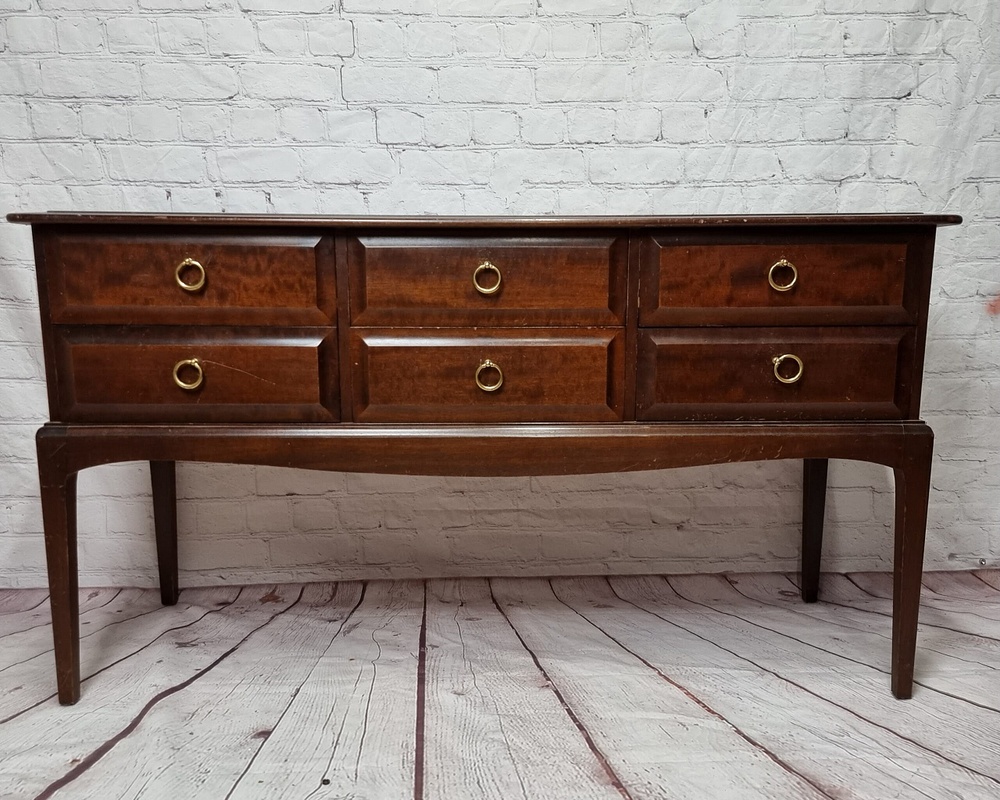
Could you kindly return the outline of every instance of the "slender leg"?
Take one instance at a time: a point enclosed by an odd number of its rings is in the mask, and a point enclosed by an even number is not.
[[[154,514],[154,521],[162,605],[168,606],[177,604],[179,594],[178,573],[175,461],[151,461],[150,466]]]
[[[71,705],[78,701],[80,693],[79,601],[77,550],[76,473],[67,475],[58,464],[45,458],[39,447],[39,467],[44,531],[59,701],[62,705]]]
[[[817,602],[822,548],[828,466],[828,459],[805,459],[803,465],[803,502],[801,559],[800,579],[802,600],[807,603]]]
[[[891,685],[894,696],[900,700],[912,697],[912,690],[926,524],[930,485],[932,437],[925,437],[922,452],[907,460],[904,466],[894,470],[896,507],[895,526]]]

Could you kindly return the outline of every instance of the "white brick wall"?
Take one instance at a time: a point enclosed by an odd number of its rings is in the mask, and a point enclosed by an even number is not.
[[[533,214],[950,211],[966,215],[965,227],[940,231],[923,406],[938,435],[927,566],[948,569],[1000,563],[1000,320],[984,308],[1000,288],[1000,7],[991,0],[178,0],[0,0],[0,210],[83,209],[261,212]],[[264,468],[183,465],[178,469],[183,583],[388,575],[525,574],[792,568],[798,559],[799,462],[610,476],[473,480],[296,473]],[[46,413],[29,232],[0,223],[0,585],[41,585],[44,562],[32,437]],[[80,481],[81,562],[85,584],[151,584],[155,581],[147,467],[120,465],[85,472]],[[832,469],[826,566],[836,569],[886,568],[890,554],[891,477],[881,468],[836,462]]]

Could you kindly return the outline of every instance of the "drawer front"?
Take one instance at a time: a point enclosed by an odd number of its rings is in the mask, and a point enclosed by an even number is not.
[[[637,418],[643,420],[897,419],[905,417],[909,402],[914,329],[893,327],[863,327],[855,328],[773,328],[668,329],[640,331],[637,365]],[[773,360],[785,356],[777,365]]]
[[[465,326],[478,325],[618,325],[624,322],[628,237],[575,235],[532,236],[514,233],[500,237],[470,236],[364,235],[348,239],[351,318],[355,325]]]
[[[624,366],[623,357],[624,332],[613,329],[539,329],[523,330],[497,329],[484,334],[473,330],[435,331],[372,330],[352,330],[350,347],[354,390],[354,420],[375,422],[432,421],[439,422],[554,421],[618,421],[622,419]]]
[[[334,333],[329,329],[207,329],[203,331],[167,328],[55,327],[56,364],[61,416],[64,421],[221,422],[336,421],[339,417],[337,354]]]
[[[49,233],[43,240],[44,265],[48,278],[51,315],[55,323],[190,324],[270,324],[329,325],[335,317],[336,302],[332,238],[317,235],[183,232],[115,233],[73,232],[69,230]]]
[[[834,233],[735,235],[717,232],[710,237],[703,234],[668,234],[643,237],[640,246],[640,325],[653,326],[712,324],[794,325],[811,324],[911,324],[916,322],[917,288],[907,286],[908,244],[902,236],[893,241],[876,241],[855,233],[850,241],[839,240]]]

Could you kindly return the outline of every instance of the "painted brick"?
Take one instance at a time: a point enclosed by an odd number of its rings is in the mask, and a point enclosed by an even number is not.
[[[984,309],[997,292],[996,253],[1000,251],[1000,74],[992,32],[1000,25],[1000,5],[941,0],[347,0],[0,0],[0,69],[0,207],[328,213],[599,214],[954,210],[968,219],[962,228],[940,230],[923,407],[937,434],[927,567],[971,567],[980,556],[1000,561],[1000,534],[995,534],[1000,450],[1000,319]],[[252,467],[180,465],[180,505],[185,583],[471,574],[551,574],[708,569],[792,569],[796,566],[801,465],[791,461],[618,475],[473,480],[331,474]],[[0,222],[0,526],[0,585],[45,584],[32,433],[47,415],[29,230]],[[130,464],[86,470],[80,477],[83,578],[93,585],[156,583],[147,466]],[[886,468],[832,462],[827,566],[834,569],[885,568],[891,555],[892,479]]]
[[[290,100],[325,101],[338,97],[340,93],[339,74],[337,68],[308,64],[262,64],[242,67],[240,77],[244,92],[250,97],[269,100],[286,101]]]

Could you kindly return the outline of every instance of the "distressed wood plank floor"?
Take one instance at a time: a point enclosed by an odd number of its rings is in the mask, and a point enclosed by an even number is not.
[[[407,581],[186,589],[176,607],[163,608],[153,590],[84,590],[81,595],[83,697],[76,707],[59,707],[55,699],[47,597],[41,590],[0,590],[0,799],[40,798],[286,800],[445,800],[567,798],[574,800],[797,800],[801,798],[974,800],[1000,797],[1000,570],[925,575],[914,699],[895,702],[889,693],[891,577],[883,574],[823,575],[820,604],[802,605],[792,575],[761,575]]]

